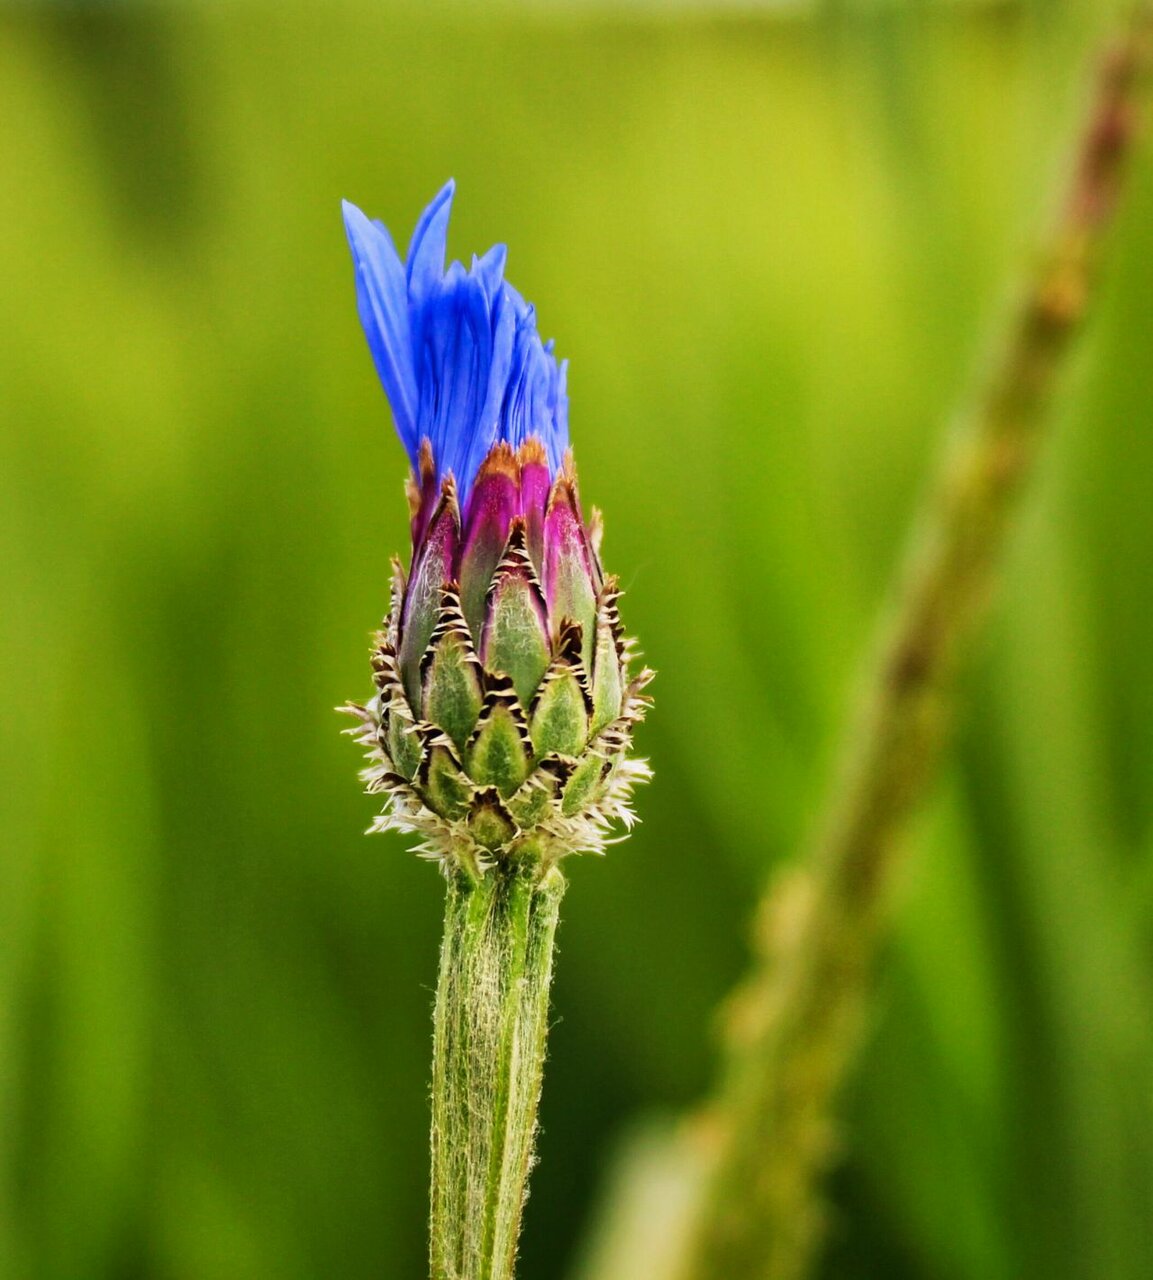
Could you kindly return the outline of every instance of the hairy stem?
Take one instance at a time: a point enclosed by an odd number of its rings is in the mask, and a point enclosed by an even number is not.
[[[547,1031],[547,1016],[555,931],[565,883],[560,871],[497,865],[478,880],[454,872],[449,883],[434,1019],[430,1265],[432,1280],[512,1280],[528,1174],[532,1161]]]
[[[773,890],[761,912],[753,971],[730,1003],[723,1078],[696,1131],[706,1135],[711,1155],[681,1274],[684,1280],[797,1280],[809,1272],[820,1237],[818,1181],[832,1157],[834,1101],[856,1047],[900,833],[935,772],[946,734],[951,687],[958,659],[983,612],[1021,487],[1029,475],[1070,343],[1092,299],[1095,257],[1115,207],[1122,164],[1132,146],[1138,90],[1149,61],[1150,23],[1138,21],[1106,56],[1054,230],[1013,312],[988,377],[959,430],[913,547],[871,675],[861,716],[850,728],[845,762],[804,870]]]

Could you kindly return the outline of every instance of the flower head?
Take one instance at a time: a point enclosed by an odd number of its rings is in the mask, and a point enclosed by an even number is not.
[[[630,673],[632,650],[621,631],[616,580],[603,574],[599,554],[600,522],[584,520],[568,439],[565,367],[536,333],[534,311],[503,278],[505,249],[497,245],[465,271],[459,262],[443,268],[452,183],[447,184],[420,218],[404,265],[385,227],[345,201],[344,220],[353,257],[360,320],[412,466],[409,489],[414,554],[407,573],[397,564],[392,609],[373,651],[377,697],[355,711],[371,762],[364,779],[388,800],[376,827],[421,832],[423,851],[475,877],[496,858],[531,860],[544,867],[570,851],[603,849],[612,821],[632,822],[629,796],[648,768],[627,755],[651,672]]]
[[[420,470],[420,445],[427,439],[437,479],[453,473],[463,502],[486,454],[503,440],[515,451],[531,437],[540,440],[553,475],[559,470],[568,444],[566,362],[557,363],[551,342],[541,343],[533,309],[503,277],[507,249],[499,243],[478,259],[474,254],[470,270],[454,260],[445,271],[446,236],[455,184],[449,180],[424,212],[413,234],[406,260],[403,264],[384,225],[365,216],[354,204],[344,201],[344,220],[355,268],[358,310],[375,364],[393,411],[399,435],[415,469]]]

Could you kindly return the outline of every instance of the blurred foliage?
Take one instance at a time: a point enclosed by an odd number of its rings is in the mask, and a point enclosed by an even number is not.
[[[332,706],[367,689],[366,636],[386,605],[389,554],[405,546],[402,458],[357,325],[338,198],[352,197],[403,235],[448,173],[460,183],[451,244],[459,257],[507,239],[511,273],[571,361],[572,416],[585,497],[608,513],[607,558],[629,587],[624,614],[661,674],[643,744],[658,768],[637,836],[603,861],[578,861],[565,907],[541,1148],[523,1251],[525,1279],[565,1274],[619,1136],[639,1114],[685,1104],[708,1079],[711,1012],[742,966],[741,935],[755,888],[806,830],[906,524],[983,330],[1036,225],[1104,5],[829,5],[818,17],[616,21],[610,16],[427,15],[366,5],[20,9],[0,15],[0,618],[0,831],[0,1275],[40,1280],[415,1276],[423,1270],[429,1017],[443,895],[434,871],[388,841],[360,836],[372,813]],[[1153,163],[1136,175],[1106,293],[1016,544],[996,621],[972,678],[950,775],[917,828],[868,1050],[853,1088],[830,1277],[1146,1277],[1152,1274],[1153,574]]]

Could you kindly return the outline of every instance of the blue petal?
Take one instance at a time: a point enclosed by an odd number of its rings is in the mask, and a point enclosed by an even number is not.
[[[473,262],[468,273],[458,261],[444,269],[445,247],[454,186],[450,180],[419,218],[404,267],[384,226],[370,223],[356,207],[345,204],[345,221],[356,267],[358,306],[376,366],[392,406],[401,438],[416,466],[421,440],[429,440],[438,476],[454,472],[464,501],[486,454],[500,439],[517,448],[532,436],[542,440],[552,472],[560,469],[568,440],[565,364],[558,364],[551,341],[541,344],[533,307],[503,278],[507,251],[499,243]]]
[[[415,460],[419,442],[417,431],[418,385],[412,357],[413,353],[405,276],[399,257],[385,228],[379,223],[372,223],[353,203],[342,201],[346,231],[354,263],[358,312],[378,374],[389,399],[401,438],[411,458]]]
[[[448,225],[455,185],[451,178],[426,209],[419,220],[411,241],[407,261],[407,278],[410,303],[416,308],[430,298],[443,277]]]
[[[510,370],[502,410],[501,436],[517,447],[531,435],[545,436],[549,425],[540,411],[546,407],[546,397],[541,395],[540,383],[543,377],[547,383],[547,371],[542,367],[546,359],[535,326],[535,314],[532,306],[524,306],[519,315]]]
[[[478,259],[474,254],[470,274],[481,281],[490,304],[494,303],[501,288],[503,273],[507,256],[507,247],[502,244],[495,244],[484,256]]]
[[[567,382],[569,361],[565,358],[555,369],[555,388],[552,415],[551,431],[545,442],[548,450],[551,465],[554,472],[560,470],[569,440]]]
[[[490,326],[492,338],[491,356],[484,398],[474,431],[465,451],[457,475],[466,491],[470,486],[485,456],[500,438],[501,410],[511,366],[516,322],[514,309],[505,288],[500,288],[493,302],[490,315]]]
[[[481,281],[468,277],[460,263],[452,263],[445,278],[444,286],[432,302],[425,318],[422,375],[427,370],[428,394],[423,385],[419,428],[422,435],[429,438],[440,474],[452,471],[465,488],[473,477],[462,473],[471,444],[478,432],[492,360],[493,340],[488,302]]]

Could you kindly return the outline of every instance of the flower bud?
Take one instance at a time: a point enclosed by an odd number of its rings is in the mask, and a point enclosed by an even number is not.
[[[409,571],[395,564],[392,607],[371,655],[377,695],[366,705],[349,708],[362,722],[352,731],[368,750],[367,789],[385,795],[385,810],[371,828],[420,834],[419,852],[479,877],[494,860],[532,860],[546,866],[570,851],[603,851],[615,821],[631,826],[630,791],[649,772],[646,763],[629,757],[633,728],[645,711],[649,670],[631,674],[632,651],[621,630],[616,579],[604,576],[599,557],[599,519],[585,523],[568,438],[564,367],[537,335],[534,310],[503,279],[505,249],[498,245],[466,271],[459,263],[443,266],[452,183],[425,210],[403,266],[384,227],[345,203],[345,221],[354,261],[360,317],[413,469],[408,483],[413,547]]]

